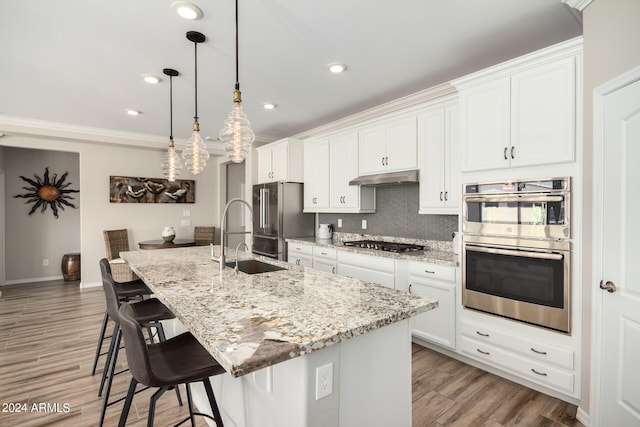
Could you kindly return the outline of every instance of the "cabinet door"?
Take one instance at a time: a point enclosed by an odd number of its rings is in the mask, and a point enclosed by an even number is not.
[[[413,335],[426,340],[451,349],[455,349],[455,285],[446,284],[410,277],[409,292],[422,296],[433,298],[438,300],[438,308],[416,316],[413,320]]]
[[[445,184],[444,180],[445,172],[445,112],[443,108],[438,108],[434,110],[420,115],[418,119],[419,121],[419,132],[420,142],[419,146],[420,174],[420,210],[427,209],[441,209],[444,205],[444,200]]]
[[[268,148],[261,150],[257,150],[258,164],[258,184],[271,182],[271,154],[271,150]]]
[[[329,140],[322,140],[305,144],[304,151],[304,212],[316,212],[320,210],[325,209],[329,206],[329,189],[330,185],[329,164]]]
[[[359,175],[363,175],[370,174],[386,170],[385,160],[386,154],[386,129],[384,125],[380,125],[359,131],[358,136],[358,141]]]
[[[470,171],[496,169],[509,167],[510,127],[510,77],[506,77],[460,91],[460,138],[462,157],[462,171]]]
[[[334,274],[336,273],[336,265],[337,265],[336,261],[328,261],[330,260],[314,258],[313,261],[313,268],[322,271]]]
[[[332,209],[357,208],[359,204],[358,197],[358,186],[350,186],[348,182],[358,176],[358,136],[356,132],[346,133],[331,138],[330,143],[330,172],[331,180],[330,205]]]
[[[288,146],[285,142],[280,144],[274,144],[271,148],[272,168],[271,181],[288,181]]]
[[[387,130],[386,134],[387,142],[386,146],[385,163],[387,171],[405,170],[417,168],[417,116],[411,116],[393,120],[387,124]]]
[[[521,166],[540,165],[563,162],[570,162],[574,160],[575,122],[575,59],[571,57],[515,74],[511,77],[512,105],[511,130],[511,139],[513,146],[513,153],[510,150],[511,166]]]

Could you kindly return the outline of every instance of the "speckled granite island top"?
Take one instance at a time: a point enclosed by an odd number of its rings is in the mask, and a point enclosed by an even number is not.
[[[244,255],[288,268],[280,271],[250,275],[227,268],[220,275],[218,263],[211,260],[209,247],[122,252],[121,256],[175,315],[232,376],[237,377],[309,353],[413,316],[437,307],[436,300],[314,270],[249,255]],[[230,251],[227,258],[232,259],[234,255]]]

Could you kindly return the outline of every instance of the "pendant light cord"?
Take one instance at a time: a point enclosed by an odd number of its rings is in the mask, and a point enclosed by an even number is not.
[[[236,76],[235,89],[238,91],[240,87],[239,82],[239,60],[238,45],[239,47],[238,38],[238,0],[235,0],[235,22],[236,32],[235,36],[236,58]]]
[[[198,102],[197,98],[198,94],[197,85],[198,78],[197,57],[197,47],[198,43],[194,41],[194,47],[195,69],[195,81],[194,85],[195,89],[195,112],[194,121],[198,123]]]
[[[170,140],[173,140],[173,110],[172,105],[173,107],[172,91],[173,93],[172,84],[172,80],[173,76],[170,75],[170,124]]]

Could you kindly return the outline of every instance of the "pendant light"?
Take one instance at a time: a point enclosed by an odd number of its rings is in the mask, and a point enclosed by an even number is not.
[[[195,81],[194,85],[195,89],[195,111],[193,129],[193,133],[187,142],[187,145],[182,154],[186,166],[191,174],[196,175],[202,172],[209,158],[209,154],[200,133],[198,118],[197,103],[197,44],[205,41],[205,36],[201,33],[194,31],[190,31],[186,33],[187,39],[194,43],[195,61]]]
[[[255,133],[251,130],[249,121],[242,109],[242,102],[239,82],[238,47],[238,0],[235,0],[235,17],[236,35],[235,40],[236,46],[236,77],[233,101],[233,108],[225,120],[223,129],[219,133],[220,140],[224,143],[226,153],[233,163],[241,163],[248,155],[251,145],[255,139]]]
[[[173,104],[172,95],[173,91],[172,84],[172,78],[179,75],[178,71],[168,68],[163,69],[163,73],[169,77],[170,87],[170,127],[169,146],[168,150],[165,154],[161,166],[164,175],[169,182],[174,182],[180,174],[182,168],[182,164],[178,155],[175,150],[173,136],[173,119],[172,108]]]

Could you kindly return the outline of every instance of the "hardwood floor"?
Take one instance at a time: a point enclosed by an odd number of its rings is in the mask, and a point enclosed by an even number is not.
[[[102,401],[97,397],[101,368],[94,377],[90,375],[95,347],[105,305],[101,287],[81,291],[74,282],[55,281],[42,283],[3,286],[0,290],[0,426],[96,426]],[[575,419],[576,407],[467,365],[415,344],[413,350],[413,426],[582,426]],[[179,407],[173,393],[168,393],[159,400],[156,410],[156,426],[174,425],[188,414],[186,407]],[[150,390],[137,394],[129,415],[128,426],[145,426]],[[112,396],[124,396],[130,378],[128,372],[115,377]],[[116,426],[122,405],[117,403],[107,410],[105,426]],[[123,351],[118,365],[127,365]],[[203,419],[198,419],[198,426],[207,426]],[[24,411],[16,412],[15,404]]]

